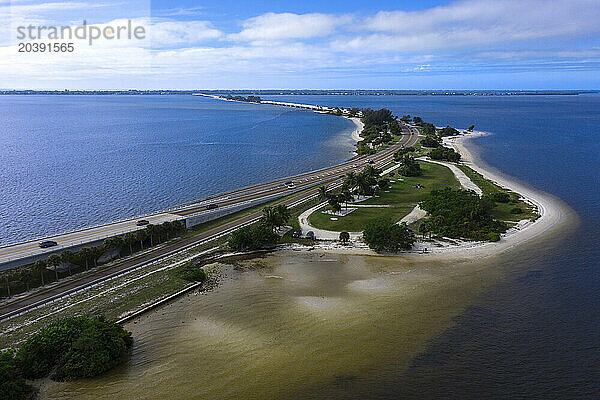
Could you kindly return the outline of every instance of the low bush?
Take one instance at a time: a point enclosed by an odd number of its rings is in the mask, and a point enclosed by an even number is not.
[[[497,192],[490,194],[490,195],[493,201],[500,203],[508,203],[511,199],[510,194],[505,192]]]
[[[391,252],[395,252],[402,249],[407,250],[411,249],[415,241],[414,237],[408,230],[405,224],[399,225],[388,219],[384,218],[379,218],[369,222],[363,232],[363,238],[370,248],[378,252],[384,251]]]
[[[191,261],[175,268],[173,271],[174,276],[180,279],[191,282],[205,282],[207,278],[205,271],[199,266],[194,265]]]
[[[2,351],[0,354],[0,400],[23,400],[31,398],[34,389],[28,385],[15,364],[14,353],[11,351]]]
[[[494,242],[496,242],[500,240],[500,234],[496,232],[490,232],[489,231],[488,236],[489,241]]]
[[[103,373],[119,364],[124,360],[127,350],[133,343],[131,333],[125,330],[120,325],[106,321],[101,315],[94,317],[72,317],[59,319],[32,336],[20,347],[15,356],[15,364],[22,372],[25,378],[33,379],[45,377],[53,372],[52,378],[58,380],[69,380],[94,377]]]
[[[273,244],[277,243],[278,237],[269,226],[260,223],[255,225],[244,227],[233,232],[230,236],[228,242],[229,247],[233,250],[240,251],[257,250]]]
[[[429,153],[429,157],[434,160],[446,161],[453,162],[459,162],[461,158],[460,154],[453,149],[441,146],[430,151]]]

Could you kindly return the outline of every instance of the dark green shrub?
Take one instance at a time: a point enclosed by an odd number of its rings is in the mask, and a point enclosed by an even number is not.
[[[54,370],[53,379],[68,380],[96,376],[112,368],[122,362],[127,350],[133,343],[130,332],[125,331],[122,326],[107,321],[101,316],[95,317],[73,317],[60,319],[54,322],[29,338],[19,349],[15,356],[16,365],[21,369],[25,377],[32,379],[45,377]]]
[[[188,262],[174,269],[173,274],[178,278],[191,282],[202,282],[206,281],[207,277],[205,271],[199,266],[195,266],[192,262]]]
[[[496,232],[490,232],[489,231],[488,236],[489,241],[494,242],[496,242],[500,240],[500,234]]]
[[[493,200],[494,201],[500,203],[508,203],[511,199],[510,194],[505,192],[495,192],[490,195]]]
[[[33,388],[27,384],[25,380],[21,375],[15,364],[14,355],[12,351],[2,351],[0,354],[0,400],[23,400],[31,398],[33,392]]]
[[[453,162],[459,162],[461,158],[460,154],[453,149],[441,146],[430,151],[429,153],[429,157],[434,160],[446,161]]]
[[[370,248],[378,252],[384,251],[393,252],[400,250],[400,249],[409,250],[415,242],[413,235],[409,232],[405,224],[399,225],[386,218],[379,218],[369,222],[363,232],[363,238]]]
[[[345,243],[347,243],[350,239],[350,237],[349,232],[343,231],[341,233],[340,231],[339,238],[340,242]]]
[[[465,190],[454,190],[447,188],[443,190],[434,190],[420,203],[420,207],[429,213],[430,217],[424,223],[423,229],[441,236],[453,238],[466,238],[474,240],[490,240],[489,233],[504,233],[507,228],[505,223],[494,219],[490,213],[489,198],[479,198],[475,193]]]
[[[278,240],[278,236],[273,232],[272,228],[260,223],[255,225],[244,227],[233,232],[230,236],[228,241],[229,247],[233,250],[240,251],[255,250],[263,248],[269,245],[275,244]]]
[[[513,209],[512,207],[510,211],[511,213],[512,214],[522,214],[523,212],[523,210],[519,207],[513,207]]]

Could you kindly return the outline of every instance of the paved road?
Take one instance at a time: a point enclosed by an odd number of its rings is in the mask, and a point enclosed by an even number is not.
[[[224,223],[209,230],[133,257],[115,264],[92,271],[72,280],[67,280],[52,287],[44,289],[4,305],[0,306],[0,320],[10,318],[62,297],[92,286],[147,264],[183,250],[215,239],[236,229],[256,221],[261,218],[262,212],[258,211],[246,215],[232,221]],[[365,166],[367,157],[363,157],[359,161],[355,160],[323,170],[302,175],[298,179],[297,187],[306,187],[315,186],[310,190],[304,191],[281,201],[281,203],[291,206],[303,203],[317,196],[318,192],[317,185],[324,182],[337,183],[341,182],[347,171],[358,170]],[[393,160],[393,153],[403,146],[407,147],[415,144],[418,138],[415,129],[410,129],[397,144],[370,157],[374,162],[376,166],[383,166]],[[275,190],[289,190],[280,186],[285,179],[254,187],[248,188],[249,192],[244,190],[233,192],[228,195],[240,198],[255,195],[271,196],[271,192]]]

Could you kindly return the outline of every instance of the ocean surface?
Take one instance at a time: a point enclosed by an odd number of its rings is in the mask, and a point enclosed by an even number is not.
[[[430,343],[427,351],[415,359],[407,375],[396,384],[390,382],[375,392],[384,396],[390,394],[415,398],[461,399],[508,398],[600,399],[600,95],[581,95],[577,96],[512,96],[508,97],[436,96],[304,96],[300,98],[285,96],[272,96],[282,100],[295,98],[305,103],[352,107],[388,108],[398,115],[416,115],[439,126],[449,125],[464,128],[474,124],[476,128],[493,134],[472,140],[469,146],[477,149],[480,157],[489,165],[536,188],[559,197],[574,209],[579,218],[578,227],[556,243],[538,244],[532,256],[509,257],[502,265],[509,271],[507,278],[454,320],[456,325]]]
[[[226,191],[336,164],[352,157],[354,124],[344,118],[320,115],[308,111],[272,106],[226,102],[195,96],[0,96],[0,246],[151,213]]]
[[[93,381],[54,384],[48,391],[48,399],[106,399],[118,397],[156,400],[175,394],[182,399],[211,398],[270,399],[304,398],[515,399],[594,399],[600,397],[600,96],[577,96],[452,97],[434,96],[267,96],[271,99],[335,106],[387,107],[399,115],[412,114],[439,125],[470,126],[493,134],[472,141],[480,157],[492,167],[563,200],[575,212],[566,229],[490,260],[473,260],[467,267],[446,263],[431,265],[407,264],[380,258],[282,254],[270,258],[263,270],[242,272],[211,293],[187,296],[128,325],[136,339],[131,359],[121,368]],[[28,182],[28,168],[37,178],[48,175],[56,179],[52,190],[67,199],[81,182],[71,179],[62,182],[46,164],[38,165],[43,154],[61,154],[61,118],[77,118],[94,122],[94,135],[82,125],[76,149],[86,148],[89,153],[77,156],[96,166],[95,176],[131,177],[120,185],[126,208],[162,193],[158,208],[187,201],[205,194],[194,179],[178,192],[181,183],[164,182],[171,167],[196,172],[205,179],[228,164],[228,177],[211,180],[217,192],[258,178],[248,167],[255,158],[273,161],[267,170],[273,178],[289,172],[278,168],[310,169],[327,164],[348,155],[347,144],[337,145],[353,129],[341,119],[320,119],[313,114],[253,105],[233,106],[183,98],[59,99],[70,113],[60,117],[45,110],[35,98],[0,99],[2,118],[13,110],[31,110],[7,125],[15,139],[1,142],[3,190],[24,192],[18,202],[28,202],[35,194],[36,204],[61,202],[54,198],[44,198],[48,185]],[[210,119],[200,120],[198,108],[219,109],[227,118],[215,126],[224,128],[187,152],[175,132],[201,132]],[[129,150],[117,151],[118,168],[94,161],[94,150],[123,139],[132,129]],[[86,212],[109,200],[107,185],[79,197]],[[289,134],[299,139],[281,149],[272,143],[287,143],[275,126],[290,117]],[[2,190],[2,224],[13,224],[4,208],[21,208]],[[221,142],[211,161],[189,155],[213,145]],[[109,115],[122,134],[111,138],[101,121]],[[278,123],[257,129],[266,144],[246,130],[266,123],[269,114]],[[54,155],[51,165],[67,168],[73,160]],[[127,183],[136,182],[129,168],[142,175],[138,183],[147,191],[138,192]],[[6,174],[6,160],[22,165],[20,173]],[[79,100],[91,110],[105,106],[112,112],[81,111]],[[124,155],[133,157],[142,152],[138,169]],[[32,144],[46,151],[22,151]],[[327,134],[316,130],[322,123],[330,128]],[[246,161],[231,161],[241,151]],[[263,168],[258,160],[256,170],[263,176]],[[136,131],[138,124],[152,134]],[[21,131],[38,132],[26,138]],[[154,173],[162,174],[161,179],[150,180]],[[24,129],[35,121],[36,130]],[[76,128],[68,134],[72,143]]]

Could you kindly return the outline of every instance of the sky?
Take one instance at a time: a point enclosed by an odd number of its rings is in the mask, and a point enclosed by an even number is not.
[[[111,0],[0,0],[0,88],[5,89],[406,89],[497,89],[520,90],[569,89],[600,89],[600,0],[461,0],[455,1],[415,0],[271,1]],[[81,27],[85,21],[87,37],[49,37],[50,27]],[[90,41],[91,28],[108,33]],[[145,33],[136,37],[126,36],[136,27]],[[60,51],[60,44],[70,44],[73,51]],[[124,32],[122,38],[113,37],[117,30]]]

